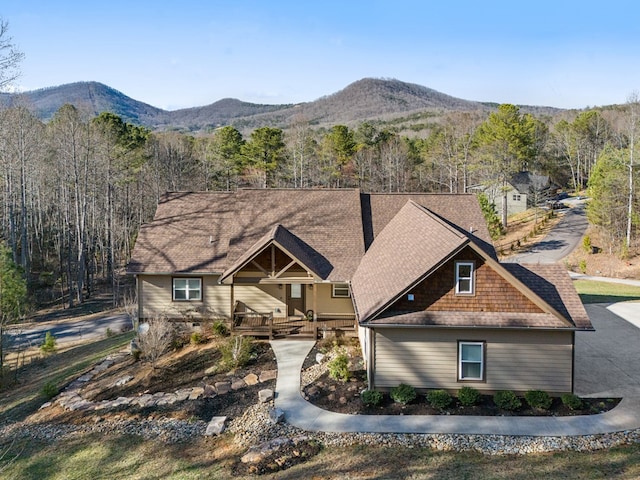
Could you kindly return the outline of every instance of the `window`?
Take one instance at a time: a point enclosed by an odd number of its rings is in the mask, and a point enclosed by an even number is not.
[[[290,289],[290,298],[295,299],[301,299],[302,297],[302,285],[300,284],[291,284]]]
[[[474,294],[474,262],[456,262],[455,267],[456,277],[455,282],[456,280],[455,294],[467,294],[471,295]]]
[[[173,300],[180,301],[198,301],[202,299],[201,282],[201,278],[173,278]]]
[[[516,201],[521,201],[521,195],[517,194],[513,194],[513,200]]]
[[[458,341],[458,354],[459,358],[458,367],[458,380],[471,380],[484,381],[484,342],[474,342]]]
[[[349,298],[350,296],[349,285],[345,283],[340,283],[342,284],[333,284],[332,287],[333,287],[332,294],[333,297],[342,298]]]

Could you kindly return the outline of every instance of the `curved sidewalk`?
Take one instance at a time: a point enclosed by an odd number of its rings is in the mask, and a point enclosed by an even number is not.
[[[594,415],[563,417],[500,417],[441,415],[427,416],[359,415],[342,414],[326,411],[307,402],[301,395],[300,374],[304,360],[316,343],[312,341],[279,340],[270,342],[276,355],[278,370],[275,405],[284,411],[286,421],[293,426],[310,431],[341,432],[451,434],[468,434],[534,436],[563,436],[601,434],[640,428],[640,398],[635,397],[624,398],[616,408],[605,413]]]

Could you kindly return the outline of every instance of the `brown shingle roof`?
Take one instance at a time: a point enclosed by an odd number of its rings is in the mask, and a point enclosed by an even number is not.
[[[589,330],[593,329],[591,322],[566,270],[561,264],[528,264],[524,265],[512,263],[502,263],[503,267],[527,286],[537,295],[580,330]]]
[[[170,193],[161,198],[154,220],[140,229],[128,273],[166,274],[179,273],[221,273],[257,252],[265,242],[275,241],[323,280],[338,282],[352,281],[354,300],[360,320],[369,319],[371,324],[390,322],[389,312],[382,313],[390,302],[467,244],[482,251],[489,259],[495,260],[495,252],[476,198],[470,195],[398,194],[364,194],[352,189],[324,190],[240,190],[236,192]],[[591,329],[591,324],[569,277],[560,265],[494,264],[494,268],[511,279],[525,295],[534,297],[547,313],[526,315],[498,314],[474,314],[421,312],[395,316],[393,322],[411,324],[465,326],[512,326]]]
[[[128,269],[128,273],[222,273],[278,224],[282,225],[303,244],[309,247],[306,252],[316,267],[322,264],[321,273],[326,281],[348,281],[355,271],[364,251],[359,191],[351,189],[327,190],[300,190],[280,189],[256,190],[248,189],[230,193],[168,193],[160,202],[153,222],[142,227]]]
[[[224,271],[229,241],[228,223],[233,217],[235,209],[232,193],[219,193],[205,192],[199,193],[185,192],[165,194],[159,202],[153,222],[142,226],[136,241],[135,248],[127,270],[130,273],[220,272]]]
[[[524,313],[502,312],[471,312],[449,311],[419,311],[421,312],[397,313],[389,312],[367,323],[374,326],[388,325],[417,326],[442,326],[461,328],[469,327],[484,328],[525,328],[566,329],[567,324],[550,313]]]
[[[411,200],[427,209],[455,229],[465,234],[477,245],[490,256],[495,259],[497,256],[483,215],[476,196],[471,194],[431,194],[397,193],[385,194],[371,193],[363,196],[363,217],[367,217],[366,212],[370,211],[370,221],[364,220],[365,240],[368,246],[375,236],[379,233],[407,202]]]
[[[361,322],[365,322],[380,312],[407,289],[426,276],[469,241],[468,237],[445,223],[432,213],[409,199],[405,204],[377,235],[361,261],[352,280],[353,299]]]

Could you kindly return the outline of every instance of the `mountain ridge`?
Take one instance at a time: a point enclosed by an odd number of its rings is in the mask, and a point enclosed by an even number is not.
[[[457,110],[474,111],[485,111],[493,109],[490,103],[466,100],[451,96],[427,87],[394,79],[363,78],[348,85],[343,89],[310,102],[294,104],[256,104],[233,98],[224,98],[207,105],[173,110],[164,110],[134,99],[111,87],[96,81],[77,82],[20,93],[0,93],[0,106],[23,104],[32,110],[42,121],[48,121],[63,104],[70,103],[94,116],[105,111],[120,115],[125,121],[147,127],[153,130],[171,130],[204,131],[231,124],[242,130],[249,130],[263,126],[286,128],[301,119],[313,125],[321,126],[390,119],[418,112],[431,112],[439,114]],[[552,112],[563,110],[550,107],[529,107],[533,109]]]

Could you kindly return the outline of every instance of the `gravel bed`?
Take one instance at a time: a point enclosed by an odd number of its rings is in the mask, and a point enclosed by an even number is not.
[[[274,424],[269,417],[269,412],[272,406],[261,404],[246,410],[244,415],[230,423],[229,430],[235,434],[235,441],[244,448],[280,437],[293,437],[304,435],[310,439],[316,440],[327,446],[340,447],[358,445],[385,446],[401,446],[411,448],[427,448],[440,451],[474,451],[490,455],[523,454],[562,451],[593,451],[633,443],[640,443],[640,430],[630,430],[608,434],[581,436],[543,437],[496,435],[419,434],[336,433],[314,432],[306,432],[286,424]]]
[[[0,428],[0,443],[7,443],[15,439],[32,439],[42,441],[54,441],[68,438],[75,435],[85,435],[95,433],[111,433],[140,436],[146,440],[156,440],[166,443],[175,443],[184,442],[194,438],[203,436],[207,425],[205,421],[187,421],[171,419],[158,419],[156,420],[103,420],[98,422],[79,425],[66,423],[58,424],[30,424],[22,422],[6,425]]]
[[[306,432],[285,423],[274,423],[268,414],[274,408],[272,402],[252,406],[240,417],[231,420],[226,430],[234,435],[235,441],[239,446],[248,447],[281,437],[292,438],[302,435],[320,442],[326,446],[341,447],[357,445],[386,446],[399,446],[411,448],[427,448],[439,451],[474,451],[490,455],[523,454],[562,451],[593,451],[626,444],[640,443],[640,430],[631,430],[602,435],[546,437],[495,435],[415,434],[338,433]],[[153,440],[169,443],[185,442],[203,436],[206,429],[206,422],[169,419],[137,420],[103,420],[80,425],[72,424],[30,424],[21,422],[0,426],[0,444],[7,443],[15,439],[31,439],[50,442],[75,436],[96,433],[114,433],[140,436],[146,440]]]

